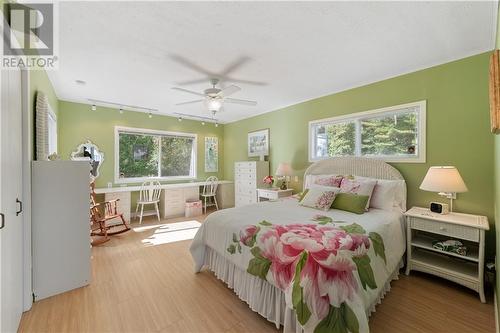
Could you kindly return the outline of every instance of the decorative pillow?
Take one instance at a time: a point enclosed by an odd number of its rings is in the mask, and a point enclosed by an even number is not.
[[[342,193],[348,193],[360,195],[364,195],[368,196],[368,201],[367,201],[365,209],[368,210],[370,203],[370,199],[372,195],[374,188],[378,181],[366,178],[367,179],[351,179],[346,177],[342,179],[340,188]]]
[[[326,176],[319,176],[314,180],[314,184],[324,186],[336,187],[340,187],[343,177],[342,175],[328,175]]]
[[[301,199],[300,205],[317,209],[324,210],[329,210],[336,197],[336,194],[340,192],[339,188],[330,187],[327,191],[323,188],[319,187],[314,187],[309,189],[302,200]]]
[[[338,193],[331,207],[331,208],[336,209],[342,210],[350,212],[357,214],[363,214],[367,205],[369,201],[369,195],[359,195],[351,193]]]
[[[369,178],[367,177],[356,176],[355,179],[358,180],[376,180],[377,182],[371,197],[370,202],[370,207],[375,208],[386,210],[400,210],[405,211],[406,206],[405,203],[406,199],[404,194],[405,192],[405,180],[390,180]]]
[[[337,186],[329,185],[330,184],[335,184],[335,178],[339,178],[343,177],[342,175],[334,174],[324,174],[320,175],[307,175],[304,180],[304,188],[309,188],[316,184],[317,185],[340,187],[340,182]],[[320,180],[317,182],[315,181]]]

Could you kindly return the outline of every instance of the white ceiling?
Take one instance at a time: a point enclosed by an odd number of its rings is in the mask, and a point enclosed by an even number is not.
[[[170,114],[177,112],[209,116],[202,103],[175,107],[175,103],[197,99],[195,96],[172,90],[179,82],[206,78],[206,82],[181,86],[187,89],[199,91],[209,87],[208,76],[183,65],[176,57],[181,57],[199,66],[204,72],[220,73],[234,62],[247,58],[230,76],[235,79],[265,82],[261,85],[227,81],[223,84],[236,84],[243,89],[231,97],[259,101],[256,107],[228,104],[219,115],[220,122],[231,122],[307,100],[494,49],[497,2],[222,2],[60,2],[60,69],[48,72],[59,99],[88,103],[89,98],[159,109],[161,113]],[[85,80],[87,85],[78,85],[74,80]]]

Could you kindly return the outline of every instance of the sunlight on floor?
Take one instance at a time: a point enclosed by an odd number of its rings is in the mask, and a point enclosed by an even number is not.
[[[136,232],[142,232],[150,230],[156,229],[152,235],[142,240],[142,243],[146,246],[152,246],[176,242],[180,241],[193,239],[201,224],[200,222],[193,220],[188,221],[184,221],[180,222],[146,226],[136,227],[132,229]]]

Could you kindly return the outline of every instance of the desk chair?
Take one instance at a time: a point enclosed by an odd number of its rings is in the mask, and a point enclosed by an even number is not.
[[[142,224],[142,220],[143,216],[144,208],[145,205],[154,205],[155,207],[157,217],[160,222],[160,217],[158,203],[159,205],[161,190],[159,181],[145,181],[141,186],[139,197],[136,207],[136,217],[138,212],[140,206],[141,206],[141,210],[139,219],[139,223]]]
[[[207,178],[203,187],[203,191],[201,195],[202,198],[204,203],[204,212],[206,215],[207,205],[207,198],[209,203],[208,206],[212,206],[215,205],[217,210],[218,210],[218,205],[216,197],[216,193],[218,184],[218,178],[214,176],[211,176]],[[213,201],[212,203],[210,202]]]

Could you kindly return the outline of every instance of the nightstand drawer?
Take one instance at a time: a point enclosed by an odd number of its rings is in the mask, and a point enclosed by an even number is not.
[[[477,228],[473,228],[465,226],[448,223],[438,222],[439,221],[428,220],[420,218],[410,217],[410,225],[412,229],[414,229],[448,236],[470,241],[479,242],[479,231]]]
[[[270,200],[274,200],[278,199],[278,193],[277,191],[267,190],[259,190],[258,194],[260,198],[265,198]]]

